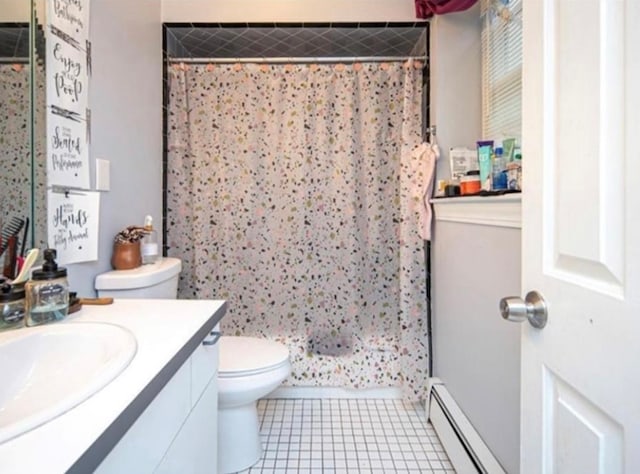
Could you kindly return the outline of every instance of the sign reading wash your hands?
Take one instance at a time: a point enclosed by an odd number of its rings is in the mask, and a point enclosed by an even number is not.
[[[68,193],[49,191],[47,204],[48,214],[48,232],[49,246],[56,249],[59,264],[66,264],[98,260],[99,203],[100,194],[96,192],[72,192]]]
[[[47,125],[47,185],[84,189],[90,189],[89,161],[90,115],[88,105],[88,87],[90,66],[89,17],[89,0],[47,0],[47,17],[49,21],[46,32],[47,65],[46,69]]]

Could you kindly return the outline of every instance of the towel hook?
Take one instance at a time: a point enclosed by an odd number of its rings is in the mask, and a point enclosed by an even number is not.
[[[431,125],[433,126],[428,127],[429,139],[429,143],[433,145],[437,145],[436,133],[437,131],[436,125]]]

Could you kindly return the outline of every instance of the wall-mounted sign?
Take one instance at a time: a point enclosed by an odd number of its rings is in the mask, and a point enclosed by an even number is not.
[[[85,118],[78,115],[53,106],[48,114],[47,127],[47,147],[48,151],[47,174],[48,182],[57,186],[86,189],[90,189],[90,177],[88,145],[89,141],[88,130],[89,126]]]
[[[91,67],[91,44],[89,40],[89,0],[47,0],[46,55],[47,143],[47,187],[90,189],[89,160],[90,126],[90,114],[88,100],[88,85]],[[47,201],[48,244],[57,250],[59,263],[64,264],[98,260],[99,193],[71,191],[62,192],[49,189]]]
[[[88,87],[90,71],[89,12],[89,0],[47,0],[47,17],[49,21],[47,28],[46,55],[47,141],[47,182],[49,187],[54,186],[86,189],[90,189],[89,162],[89,146],[90,114],[88,106]]]
[[[48,194],[48,233],[49,247],[57,249],[58,263],[66,264],[98,260],[99,203],[101,194],[94,192],[57,192],[50,190]]]
[[[47,65],[46,69],[47,83],[47,106],[53,105],[66,110],[78,113],[82,116],[86,115],[88,104],[88,57],[86,49],[82,49],[81,45],[55,28],[50,28],[51,33],[47,38]]]
[[[89,0],[48,0],[47,9],[47,17],[49,20],[49,24],[59,29],[72,36],[77,40],[83,43],[89,38]]]

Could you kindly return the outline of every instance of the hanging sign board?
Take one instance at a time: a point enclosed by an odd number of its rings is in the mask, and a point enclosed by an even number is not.
[[[55,106],[85,116],[88,104],[88,57],[86,49],[82,49],[80,43],[54,27],[50,27],[50,33],[47,38],[47,64],[46,68],[47,84],[47,106]]]
[[[49,190],[47,207],[48,211],[48,233],[49,247],[57,249],[57,259],[60,264],[66,264],[98,260],[99,203],[101,194],[94,192],[72,192],[66,193]]]
[[[48,154],[47,177],[49,183],[58,186],[86,189],[90,189],[90,178],[88,145],[89,139],[87,121],[75,114],[53,107],[49,114],[47,122],[47,140]]]
[[[89,37],[89,0],[48,0],[47,5],[47,16],[49,24],[73,37],[83,45]]]

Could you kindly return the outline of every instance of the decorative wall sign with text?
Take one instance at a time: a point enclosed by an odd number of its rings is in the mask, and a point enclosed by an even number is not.
[[[48,159],[47,170],[48,182],[58,186],[74,188],[90,189],[90,178],[88,144],[89,140],[88,133],[88,125],[86,121],[75,114],[53,107],[49,114],[47,122]]]
[[[66,264],[90,261],[98,260],[99,201],[101,195],[96,192],[71,192],[66,194],[61,192],[48,191],[48,233],[49,247],[57,250],[58,263]]]
[[[90,0],[47,0],[46,75],[47,123],[47,181],[48,187],[56,186],[68,188],[90,189],[89,165],[90,115],[88,100],[88,87],[90,72],[89,11]]]
[[[80,44],[67,37],[60,31],[50,27],[51,34],[47,36],[47,65],[46,69],[47,81],[47,106],[53,105],[63,109],[77,113],[84,117],[87,113],[88,101],[88,59],[86,51],[81,48]]]
[[[47,17],[49,20],[49,24],[70,35],[83,44],[89,37],[89,0],[48,0],[47,9]]]

